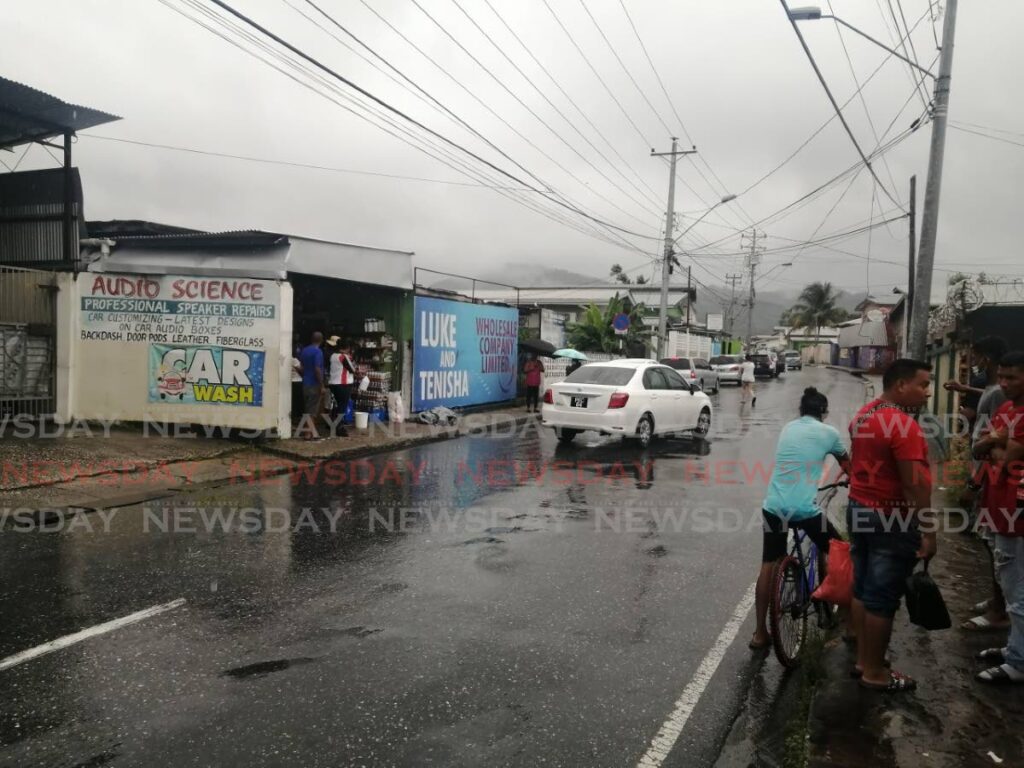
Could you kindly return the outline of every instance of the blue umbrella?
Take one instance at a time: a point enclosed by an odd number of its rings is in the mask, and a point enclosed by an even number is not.
[[[555,351],[552,356],[555,357],[560,357],[584,361],[588,360],[587,356],[581,352],[571,348],[563,348]]]

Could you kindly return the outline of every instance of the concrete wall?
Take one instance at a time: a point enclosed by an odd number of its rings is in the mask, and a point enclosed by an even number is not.
[[[218,278],[84,273],[77,275],[60,275],[57,316],[57,367],[58,417],[63,421],[82,419],[112,419],[223,426],[252,430],[276,430],[281,436],[289,436],[292,288],[287,282],[226,278],[258,287],[260,298],[179,296],[173,299],[176,279],[209,286]],[[263,372],[252,374],[252,387],[208,386],[211,378],[194,379],[198,366],[189,366],[198,352],[226,361],[223,350],[237,350],[248,366],[262,354]],[[181,358],[181,367],[191,368],[183,383],[183,396],[163,392],[167,363],[159,363],[161,353],[167,361]],[[221,393],[260,392],[260,405],[199,402],[201,388]],[[166,301],[171,314],[150,313],[152,320],[140,319],[139,307]],[[144,280],[150,304],[116,304],[142,298],[130,294]],[[273,312],[273,317],[254,317],[251,325],[228,325],[244,321],[249,310]],[[205,317],[194,312],[218,304],[225,314]],[[123,278],[127,282],[101,284],[96,281]]]

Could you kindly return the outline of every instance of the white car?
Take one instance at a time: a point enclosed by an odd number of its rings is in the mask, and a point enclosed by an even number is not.
[[[700,437],[706,436],[711,428],[712,406],[710,398],[696,385],[691,386],[672,368],[649,359],[622,359],[585,365],[545,391],[542,409],[542,424],[555,430],[561,442],[571,442],[579,432],[591,431],[638,440],[644,448],[658,435],[690,434]]]
[[[741,384],[742,365],[745,358],[741,355],[720,355],[711,358],[710,363],[712,368],[717,372],[720,383],[730,382],[739,385]]]

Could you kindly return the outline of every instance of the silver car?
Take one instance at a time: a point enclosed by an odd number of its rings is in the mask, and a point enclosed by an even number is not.
[[[712,368],[718,375],[720,384],[728,382],[740,385],[741,383],[742,366],[744,359],[742,355],[721,355],[711,358],[710,363]]]
[[[689,383],[697,383],[704,392],[717,393],[719,389],[719,375],[712,367],[708,361],[700,358],[674,357],[662,359],[658,362],[674,369]]]

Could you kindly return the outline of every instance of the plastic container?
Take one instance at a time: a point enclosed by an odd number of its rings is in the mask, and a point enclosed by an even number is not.
[[[361,430],[368,429],[369,413],[361,411],[356,411],[354,414],[354,418],[355,428]]]

